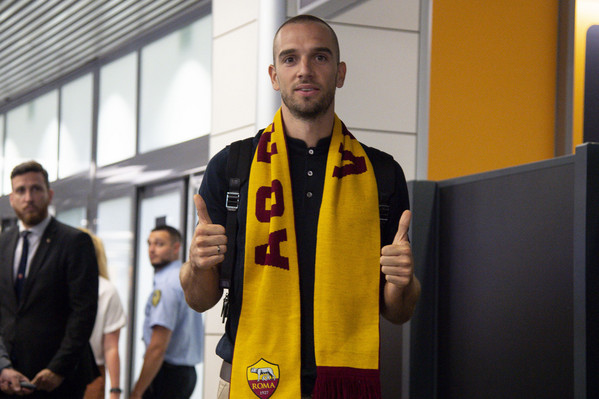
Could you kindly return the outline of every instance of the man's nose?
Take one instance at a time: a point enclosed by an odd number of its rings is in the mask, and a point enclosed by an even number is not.
[[[25,190],[24,195],[25,202],[26,201],[32,201],[33,197],[33,191],[31,190]]]
[[[312,73],[312,66],[309,58],[307,57],[303,57],[300,59],[299,66],[299,75],[302,76],[310,76]]]

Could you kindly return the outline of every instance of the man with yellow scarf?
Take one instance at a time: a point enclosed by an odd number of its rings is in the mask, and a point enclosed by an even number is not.
[[[410,319],[420,294],[420,284],[413,272],[413,259],[407,235],[411,217],[405,179],[400,166],[387,154],[359,143],[334,113],[335,90],[344,84],[346,65],[340,59],[337,36],[327,23],[313,16],[301,15],[286,21],[276,33],[273,46],[273,64],[269,68],[272,85],[281,95],[281,106],[272,123],[254,138],[254,154],[247,183],[242,187],[238,215],[237,247],[230,296],[230,309],[225,332],[216,352],[224,359],[218,398],[376,398],[381,398],[379,367],[379,314],[397,324]],[[181,270],[181,281],[189,306],[200,312],[210,309],[221,299],[223,291],[219,285],[220,267],[227,249],[225,200],[228,184],[225,173],[229,151],[228,146],[209,162],[199,194],[194,196],[199,219],[190,249],[189,259]],[[395,180],[383,183],[393,187],[388,224],[380,225],[376,166],[387,163],[395,172]]]

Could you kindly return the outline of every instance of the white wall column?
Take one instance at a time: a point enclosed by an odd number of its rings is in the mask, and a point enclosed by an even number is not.
[[[277,0],[260,0],[258,14],[258,46],[257,69],[256,125],[257,129],[262,129],[272,122],[274,114],[280,105],[280,97],[279,93],[273,90],[268,73],[268,67],[273,61],[272,45],[274,36],[279,26],[285,21],[286,17],[287,5],[285,1]]]

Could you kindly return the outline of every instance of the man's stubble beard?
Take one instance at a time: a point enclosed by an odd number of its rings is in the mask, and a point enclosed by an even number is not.
[[[41,210],[37,210],[34,212],[28,212],[14,211],[17,215],[18,219],[20,219],[25,225],[30,226],[35,226],[43,221],[47,217],[48,213],[48,209],[46,208]]]
[[[333,103],[336,89],[334,86],[331,90],[327,90],[322,97],[317,102],[302,101],[301,99],[295,100],[292,95],[288,95],[281,90],[281,99],[292,115],[298,119],[308,121],[313,120],[327,112]]]
[[[152,267],[156,270],[160,270],[161,269],[167,265],[171,263],[171,261],[166,260],[162,260],[162,261],[154,263],[151,263]]]

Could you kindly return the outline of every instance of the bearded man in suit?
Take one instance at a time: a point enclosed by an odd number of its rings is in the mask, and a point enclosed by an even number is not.
[[[30,398],[78,399],[83,397],[86,386],[98,373],[89,344],[89,340],[94,324],[97,307],[98,269],[93,244],[88,234],[59,222],[47,213],[54,192],[50,189],[47,171],[38,162],[30,161],[16,166],[11,173],[12,192],[10,196],[10,203],[19,220],[18,225],[0,234],[0,398],[9,398],[26,395]]]

